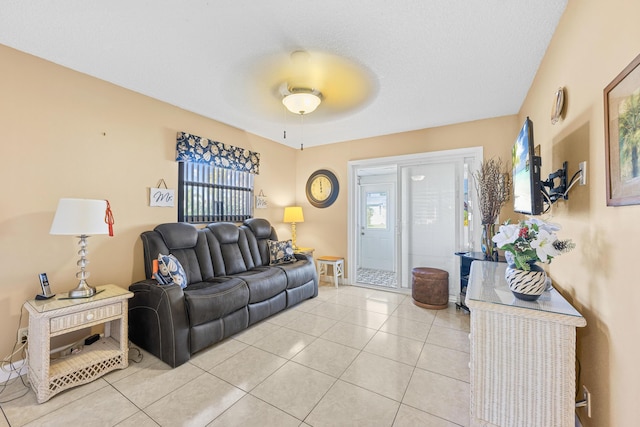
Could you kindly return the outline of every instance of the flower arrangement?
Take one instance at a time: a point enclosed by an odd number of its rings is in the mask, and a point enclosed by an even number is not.
[[[555,233],[561,229],[559,225],[549,223],[533,218],[528,220],[521,221],[517,224],[512,224],[508,221],[501,225],[498,232],[492,239],[500,249],[504,250],[508,262],[515,264],[516,268],[528,271],[530,270],[530,262],[550,263],[553,258],[576,247],[570,239],[560,241]]]

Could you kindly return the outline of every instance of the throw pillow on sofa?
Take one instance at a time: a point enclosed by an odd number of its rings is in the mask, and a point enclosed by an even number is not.
[[[268,240],[267,243],[269,252],[270,260],[270,265],[275,265],[288,263],[295,262],[296,258],[295,258],[291,240],[283,241],[278,241]]]
[[[158,259],[158,273],[166,283],[175,283],[184,289],[187,285],[187,279],[185,271],[178,260],[171,254],[167,255],[159,254]]]

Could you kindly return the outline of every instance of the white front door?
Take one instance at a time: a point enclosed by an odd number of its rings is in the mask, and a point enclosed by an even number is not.
[[[361,184],[360,189],[360,240],[359,244],[360,252],[359,267],[363,268],[390,271],[395,271],[395,247],[395,196],[394,185],[390,183],[378,183],[374,184]]]

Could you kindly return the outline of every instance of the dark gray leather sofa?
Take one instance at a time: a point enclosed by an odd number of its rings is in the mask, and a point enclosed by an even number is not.
[[[191,355],[276,313],[309,298],[317,296],[318,278],[313,260],[310,256],[295,254],[296,262],[270,266],[267,240],[278,240],[275,231],[266,219],[249,219],[239,226],[232,223],[212,223],[201,229],[187,223],[170,223],[158,225],[154,230],[142,233],[146,279],[129,286],[134,295],[129,301],[129,339],[174,368],[189,360]],[[187,275],[187,286],[183,289],[177,285],[159,285],[152,279],[153,263],[159,253],[175,255]]]

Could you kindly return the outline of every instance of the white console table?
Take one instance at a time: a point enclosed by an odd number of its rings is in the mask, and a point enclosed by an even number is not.
[[[481,261],[473,261],[466,297],[466,305],[470,308],[471,322],[471,347],[470,380],[471,398],[470,417],[472,426],[575,426],[575,357],[576,327],[585,327],[586,320],[554,289],[545,292],[537,301],[529,302],[516,299],[509,289],[504,278],[506,264]]]
[[[128,364],[128,299],[134,295],[127,290],[114,285],[97,286],[98,293],[94,296],[84,299],[64,299],[65,293],[48,300],[30,300],[24,304],[29,314],[28,349],[29,379],[36,396],[38,403],[43,403],[56,394],[74,386],[87,383],[113,370],[126,368]],[[104,337],[91,345],[85,346],[81,352],[54,360],[50,360],[50,337],[63,335],[67,333],[102,324],[104,325]]]

